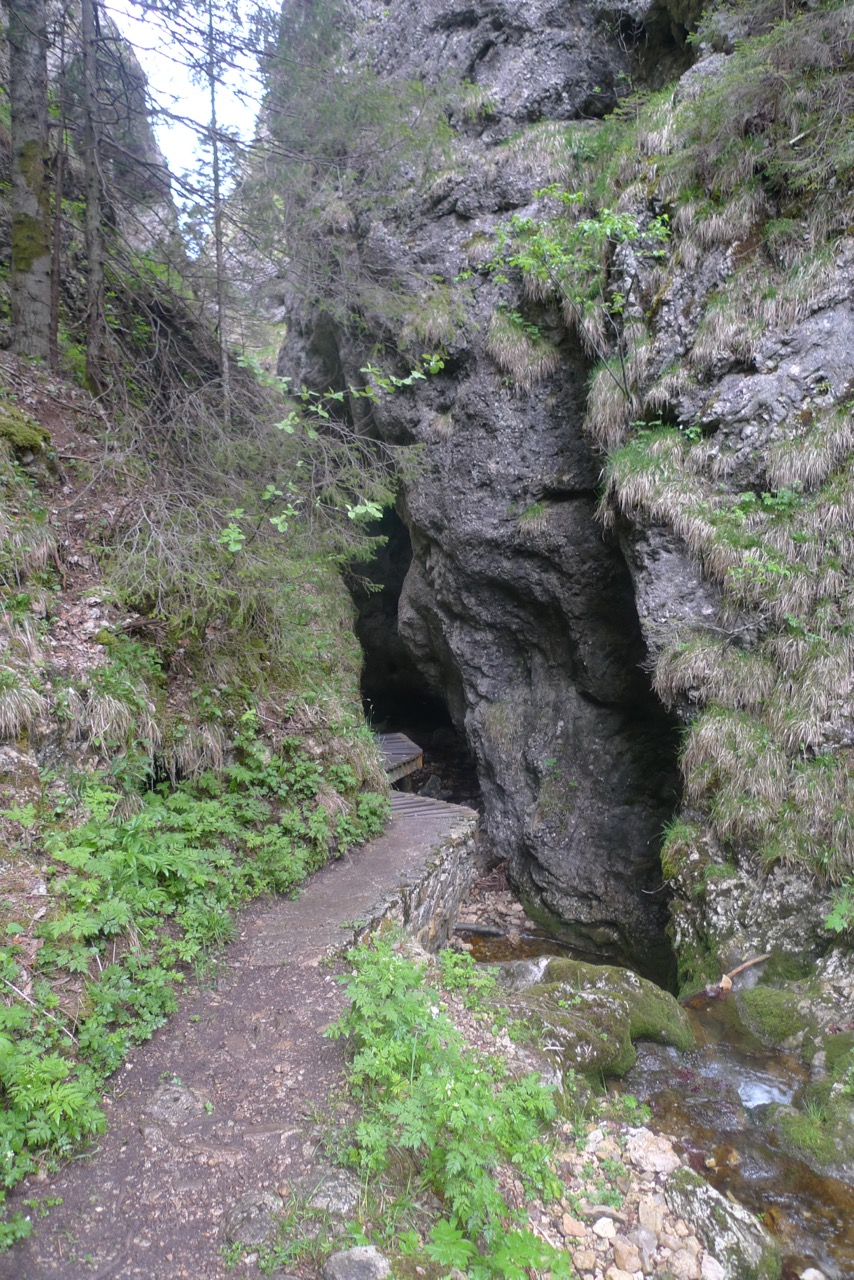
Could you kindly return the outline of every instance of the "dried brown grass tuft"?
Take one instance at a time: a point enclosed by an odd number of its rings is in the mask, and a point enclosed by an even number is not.
[[[46,716],[48,709],[47,699],[12,668],[3,666],[0,670],[0,739],[14,741],[31,732],[38,722]]]
[[[181,778],[193,778],[209,770],[217,772],[225,766],[229,743],[227,735],[219,726],[205,723],[190,725],[181,737],[165,744],[162,754],[164,765],[174,783]]]
[[[537,383],[555,373],[560,367],[561,359],[559,350],[545,338],[533,336],[524,329],[505,311],[496,311],[491,318],[486,341],[487,350],[503,372],[510,376],[516,385],[522,389],[529,390]]]
[[[152,752],[160,745],[161,735],[155,716],[154,703],[146,702],[141,712],[142,695],[132,703],[103,690],[90,690],[86,704],[84,724],[86,736],[98,747],[115,744],[122,745],[134,740],[149,744]]]
[[[452,436],[454,428],[453,414],[449,411],[444,413],[435,415],[432,420],[432,424],[433,430],[438,438],[442,440],[447,440]]]
[[[715,831],[721,838],[740,839],[761,835],[773,821],[785,799],[788,779],[788,759],[782,747],[757,720],[745,713],[711,707],[697,718],[689,730],[681,757],[681,765],[686,781],[686,798],[692,803],[707,802]]]
[[[771,447],[768,454],[767,471],[769,483],[774,489],[798,487],[809,493],[826,482],[854,447],[854,426],[850,409],[844,409],[812,425],[807,431],[793,434]]]
[[[746,710],[758,709],[774,688],[778,676],[773,664],[760,654],[738,649],[718,637],[702,636],[686,644],[674,647],[664,652],[657,663],[653,675],[653,688],[666,705],[673,705],[682,698],[701,704],[714,703],[727,708]]]
[[[623,442],[627,428],[640,412],[640,402],[634,394],[627,390],[619,362],[612,359],[598,368],[594,373],[591,380],[584,423],[584,428],[598,445],[607,452],[617,449]]]

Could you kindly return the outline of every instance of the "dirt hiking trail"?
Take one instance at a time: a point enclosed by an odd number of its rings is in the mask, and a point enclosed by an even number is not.
[[[311,1192],[331,1174],[318,1118],[343,1081],[344,1053],[341,1043],[324,1038],[324,1029],[343,1012],[346,1001],[327,958],[384,917],[406,919],[430,882],[441,892],[434,851],[443,841],[472,839],[477,814],[465,808],[394,792],[392,821],[384,834],[316,874],[297,900],[261,900],[241,914],[239,939],[223,952],[208,986],[200,985],[185,995],[176,1014],[117,1071],[105,1103],[110,1129],[90,1152],[42,1180],[32,1179],[10,1197],[10,1208],[32,1212],[23,1201],[61,1199],[34,1228],[31,1237],[0,1257],[0,1280],[221,1280],[259,1274],[251,1260],[228,1270],[222,1249],[235,1229],[264,1215],[292,1192]]]

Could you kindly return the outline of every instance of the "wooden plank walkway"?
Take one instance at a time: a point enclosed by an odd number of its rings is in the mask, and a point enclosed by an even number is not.
[[[385,762],[386,771],[389,781],[393,783],[423,767],[423,753],[419,746],[401,733],[378,734],[378,743]]]

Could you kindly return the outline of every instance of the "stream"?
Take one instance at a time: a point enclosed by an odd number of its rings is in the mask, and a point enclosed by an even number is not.
[[[638,1062],[619,1085],[651,1107],[654,1125],[667,1132],[695,1170],[705,1175],[718,1190],[733,1197],[760,1216],[781,1244],[784,1258],[784,1280],[794,1279],[808,1266],[816,1267],[830,1280],[850,1280],[854,1275],[854,1187],[842,1181],[814,1173],[804,1162],[782,1150],[773,1131],[763,1121],[768,1105],[795,1102],[809,1074],[797,1057],[765,1047],[744,1028],[725,999],[703,1000],[689,1010],[699,1047],[687,1055],[649,1043],[638,1044]]]
[[[650,1108],[653,1128],[667,1134],[688,1163],[722,1193],[731,1196],[757,1214],[780,1243],[783,1254],[783,1280],[796,1280],[804,1269],[815,1266],[830,1280],[854,1279],[854,1187],[838,1179],[817,1175],[801,1160],[782,1149],[772,1129],[764,1121],[769,1105],[796,1103],[810,1074],[797,1057],[763,1045],[741,1024],[731,999],[694,999],[688,1007],[698,1046],[687,1054],[648,1042],[637,1043],[637,1065],[610,1089],[633,1094]],[[474,958],[492,964],[569,952],[550,938],[526,936],[519,940],[470,937]]]

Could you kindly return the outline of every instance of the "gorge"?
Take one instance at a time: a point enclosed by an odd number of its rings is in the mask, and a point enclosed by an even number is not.
[[[444,704],[478,760],[487,832],[527,905],[579,943],[666,969],[668,910],[683,983],[706,979],[770,948],[826,953],[832,896],[820,869],[844,880],[850,860],[850,690],[846,508],[851,444],[851,188],[835,127],[807,158],[798,151],[799,125],[819,118],[825,97],[851,91],[846,9],[802,14],[781,29],[771,11],[735,7],[703,18],[688,6],[504,4],[355,6],[348,40],[378,78],[414,77],[451,103],[454,142],[420,189],[402,182],[397,206],[346,205],[346,183],[316,196],[336,203],[318,238],[354,290],[349,312],[318,288],[310,306],[294,288],[279,371],[318,388],[356,382],[373,353],[441,348],[445,368],[413,390],[372,407],[369,429],[391,443],[417,446],[418,462],[402,486],[381,621],[372,595],[361,600],[368,667],[389,655]],[[772,83],[778,95],[772,112],[762,96]]]
[[[283,1092],[275,1078],[304,990],[318,1006],[316,1036],[342,1003],[309,942],[282,951],[298,980],[275,1016],[291,975],[242,974],[245,904],[260,955],[267,908],[283,917],[279,940],[297,937],[289,898],[311,873],[359,881],[358,844],[377,841],[393,807],[372,727],[419,734],[454,759],[459,795],[434,778],[420,801],[479,803],[481,832],[457,839],[469,883],[475,851],[519,899],[513,909],[571,954],[538,971],[524,1024],[564,1058],[544,1070],[567,1110],[560,1150],[590,1199],[564,1202],[555,1218],[513,1185],[492,1226],[511,1202],[565,1242],[595,1235],[589,1153],[611,1177],[639,1112],[631,1095],[597,1138],[595,1089],[634,1063],[634,1039],[651,1040],[631,1085],[681,1144],[671,1204],[657,1168],[647,1189],[676,1221],[743,1143],[742,1185],[781,1185],[795,1166],[804,1194],[788,1237],[786,1187],[765,1222],[784,1242],[784,1276],[842,1280],[853,1254],[845,1223],[854,1168],[854,593],[854,13],[851,3],[661,0],[293,0],[263,28],[265,94],[255,141],[239,147],[213,116],[201,136],[235,148],[228,199],[215,183],[206,211],[177,215],[133,56],[105,24],[95,146],[77,10],[53,7],[43,173],[51,178],[53,296],[45,365],[22,347],[20,223],[0,197],[0,235],[11,269],[0,281],[0,495],[1,1086],[8,1189],[104,1130],[101,1093],[138,1043],[155,1035],[148,1073],[167,1075],[177,990],[189,981],[198,1012],[181,1019],[181,1057],[207,1084],[160,1083],[192,1111],[178,1163],[212,1159],[229,1187],[251,1179],[253,1142],[264,1146],[265,1196],[292,1156],[309,1179],[316,1129],[264,1129]],[[195,1023],[216,1039],[218,951],[228,944],[230,1032],[214,1054],[235,1116],[246,1103],[239,1062],[255,1072],[255,1024],[239,999],[243,978],[255,993],[266,1074],[249,1123],[212,1115],[218,1085]],[[651,1244],[632,1198],[635,1273],[743,1280],[705,1240],[670,1273],[653,1269],[686,1251],[663,1225]],[[445,1275],[440,1226],[480,1276],[518,1280],[518,1258],[502,1269],[433,1184],[429,1280]],[[441,955],[430,1018],[454,989],[490,982]],[[296,1039],[291,1110],[315,1051],[329,1089],[342,1060]],[[167,1140],[145,1120],[140,1160],[153,1205]],[[1,117],[0,161],[18,183],[36,163]],[[92,265],[103,251],[99,364],[91,364]],[[610,1245],[593,1241],[584,1275],[624,1280]],[[778,1246],[752,1221],[762,1280],[780,1273]],[[0,1245],[30,1231],[21,1188]],[[392,973],[409,963],[408,942],[379,939]],[[404,1097],[424,1031],[385,1094]],[[205,1275],[219,1276],[221,1241],[207,1224]],[[817,1246],[802,1204],[827,1195]],[[334,930],[363,928],[337,900]],[[181,230],[199,216],[203,234],[191,252]],[[181,1184],[181,1213],[191,1213],[195,1173]],[[512,1043],[501,1023],[491,1050],[494,1063]],[[695,1104],[699,1138],[676,1134]],[[90,238],[92,200],[100,211],[101,251]],[[726,1142],[708,1121],[721,1099]],[[364,1195],[358,1230],[373,1239]],[[124,1133],[140,1129],[129,1103]]]

